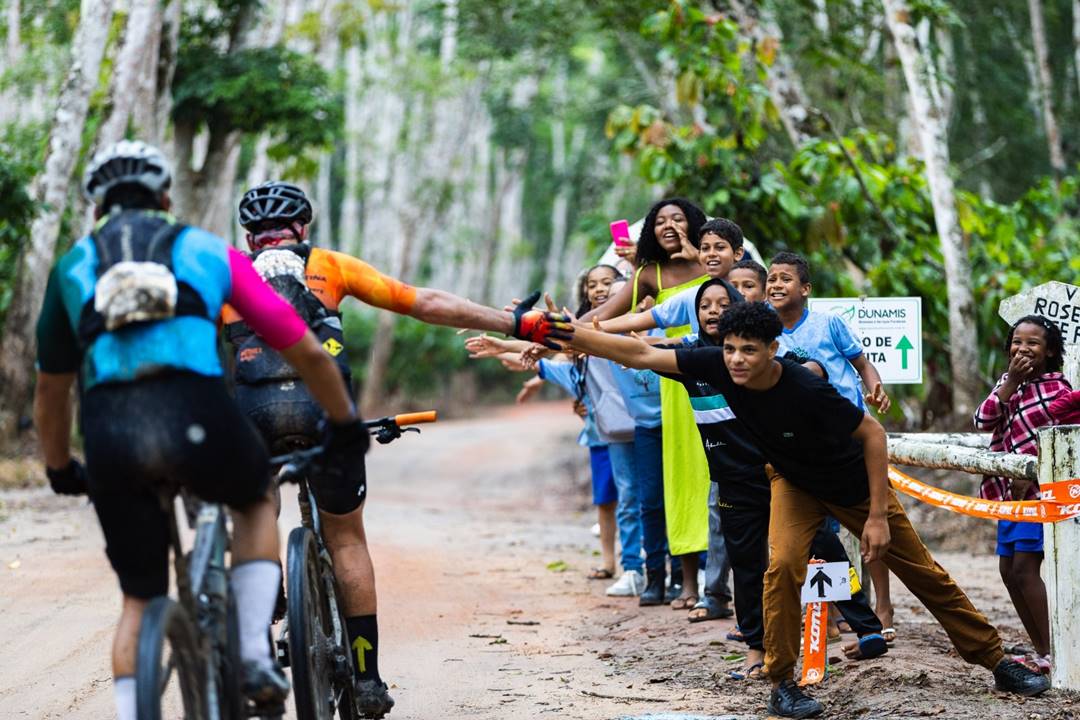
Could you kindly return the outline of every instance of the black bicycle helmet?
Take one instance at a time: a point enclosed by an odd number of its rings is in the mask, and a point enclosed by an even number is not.
[[[87,165],[83,180],[83,194],[92,203],[101,205],[110,189],[122,185],[136,185],[144,187],[155,196],[168,189],[171,182],[171,172],[169,164],[162,153],[154,146],[138,141],[121,140],[98,151]]]
[[[279,181],[269,181],[246,191],[239,204],[238,217],[240,225],[249,230],[256,229],[267,223],[285,223],[298,222],[302,225],[306,225],[312,221],[312,205],[301,188],[293,184]]]

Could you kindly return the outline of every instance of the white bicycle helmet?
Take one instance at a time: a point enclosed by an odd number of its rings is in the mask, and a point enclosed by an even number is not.
[[[109,190],[119,185],[130,184],[140,185],[155,195],[169,188],[171,183],[171,168],[163,154],[155,147],[140,141],[122,140],[98,151],[87,166],[83,180],[83,190],[86,198],[96,204],[102,204]]]

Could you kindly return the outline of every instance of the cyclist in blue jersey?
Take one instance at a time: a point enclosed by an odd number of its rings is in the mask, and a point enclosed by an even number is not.
[[[83,191],[97,205],[94,231],[77,241],[51,271],[37,328],[38,352],[34,413],[49,482],[57,494],[89,494],[102,527],[109,560],[118,577],[124,600],[111,653],[119,720],[135,720],[135,657],[140,620],[148,600],[168,592],[168,522],[159,498],[163,487],[182,486],[205,500],[231,506],[234,520],[231,581],[238,609],[244,693],[255,703],[279,703],[288,695],[288,681],[272,657],[268,631],[280,579],[278,536],[274,504],[268,493],[268,456],[262,440],[227,394],[217,348],[217,318],[225,301],[293,365],[330,418],[324,434],[331,474],[361,472],[368,439],[334,362],[294,310],[260,278],[248,259],[211,233],[181,224],[169,214],[170,167],[160,151],[140,142],[121,141],[99,152],[88,165]],[[86,466],[71,456],[72,388],[77,381]]]

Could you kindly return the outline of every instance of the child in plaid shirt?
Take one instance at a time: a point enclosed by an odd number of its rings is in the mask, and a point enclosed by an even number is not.
[[[1071,387],[1060,371],[1063,360],[1063,341],[1060,328],[1042,316],[1028,315],[1016,322],[1010,331],[1006,344],[1009,361],[1008,371],[999,379],[993,390],[976,411],[974,421],[978,429],[992,431],[990,450],[1037,455],[1037,429],[1054,423],[1050,407],[1055,400],[1068,394]],[[1034,646],[1035,654],[1031,661],[1040,671],[1049,673],[1049,624],[1046,591],[1039,572],[1043,557],[1043,529],[1042,524],[1001,520],[998,524],[996,553],[999,557],[999,571],[1019,616]],[[985,475],[980,490],[980,497],[992,500],[1038,500],[1038,485],[1030,481]]]

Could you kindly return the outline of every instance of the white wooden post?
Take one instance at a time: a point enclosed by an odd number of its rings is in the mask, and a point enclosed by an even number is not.
[[[1080,690],[1080,624],[1075,619],[1080,616],[1080,565],[1077,561],[1077,554],[1080,549],[1080,519],[1072,518],[1064,521],[1044,524],[1044,560],[1042,572],[1046,585],[1049,606],[1051,650],[1053,660],[1052,683],[1054,687]],[[1047,428],[1039,432],[1039,475],[1041,484],[1066,479],[1080,477],[1080,425]]]

